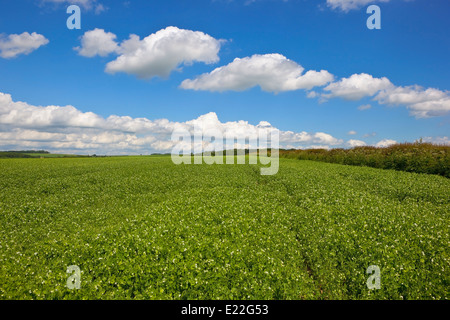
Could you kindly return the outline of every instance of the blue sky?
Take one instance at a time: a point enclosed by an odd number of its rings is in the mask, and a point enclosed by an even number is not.
[[[168,138],[150,131],[107,125],[109,116],[144,118],[151,123],[157,119],[166,119],[171,123],[184,123],[212,113],[219,117],[202,117],[203,121],[212,121],[220,125],[241,120],[255,126],[264,120],[283,132],[294,132],[286,135],[286,146],[301,147],[347,147],[355,145],[413,141],[422,137],[429,141],[449,144],[450,129],[450,80],[450,40],[448,34],[450,27],[450,3],[446,0],[335,1],[275,0],[240,1],[236,0],[168,1],[37,0],[9,1],[2,0],[0,14],[0,74],[0,93],[9,95],[0,106],[0,149],[46,148],[50,150],[83,153],[145,153],[164,150],[160,141]],[[143,55],[131,59],[134,52],[119,50],[132,33],[141,40],[155,33],[170,42],[174,39],[166,35],[170,26],[176,27],[172,33],[179,35],[178,42],[168,45],[170,52],[152,64],[135,59],[150,57],[154,52],[148,46]],[[105,47],[99,42],[83,51],[83,39],[96,29],[117,48],[98,55]],[[81,30],[68,30],[66,8],[71,2],[81,7]],[[366,26],[367,8],[372,3],[381,8],[381,30],[369,30]],[[175,68],[167,67],[169,76],[159,76],[156,69],[165,64],[164,57],[179,61]],[[26,46],[25,41],[35,43],[37,47],[21,53],[11,53],[14,46]],[[131,135],[138,139],[151,134],[148,144],[126,145]],[[311,88],[307,79],[298,79],[311,69],[319,84]],[[68,116],[55,116],[47,106],[73,106],[75,110],[57,109]],[[146,79],[140,79],[130,68],[127,59],[146,72]],[[196,52],[199,36],[207,38],[201,53]],[[108,64],[121,58],[113,73],[105,71]],[[105,133],[117,133],[117,140],[99,139]],[[20,41],[14,42],[10,35],[20,35],[25,32],[29,33]],[[322,140],[313,138],[318,133],[325,133],[333,138]],[[294,134],[308,132],[310,139],[300,139]],[[222,76],[210,73],[219,66],[223,69]],[[192,48],[182,46],[191,42],[195,42]],[[180,86],[188,80],[192,81],[190,86]],[[26,103],[26,108],[17,104],[18,100]],[[318,79],[320,70],[324,70],[323,78]],[[239,64],[232,64],[235,58],[240,58]],[[87,119],[85,124],[74,119]],[[122,142],[122,148],[117,148],[118,141]],[[357,108],[369,105],[364,111]],[[198,80],[203,74],[205,81]],[[254,68],[259,68],[255,77]]]

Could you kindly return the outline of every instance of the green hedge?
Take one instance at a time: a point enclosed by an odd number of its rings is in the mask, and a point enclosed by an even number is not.
[[[347,149],[338,148],[329,150],[321,149],[291,150],[280,150],[280,156],[287,158],[294,158],[302,160],[312,160],[349,165],[366,166],[387,169],[393,169],[401,171],[442,175],[448,178],[450,177],[450,146],[438,145],[417,142],[415,143],[404,143],[392,145],[384,148],[379,148],[370,146],[358,147]]]

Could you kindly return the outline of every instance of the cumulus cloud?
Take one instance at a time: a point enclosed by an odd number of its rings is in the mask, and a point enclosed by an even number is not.
[[[450,138],[446,136],[441,136],[439,137],[425,137],[422,139],[424,143],[425,142],[442,145],[450,145]]]
[[[347,141],[347,145],[351,147],[356,147],[365,146],[367,145],[364,141],[352,139],[351,139]]]
[[[363,135],[364,138],[373,137],[377,135],[377,133],[375,132],[371,132],[373,133],[367,133]]]
[[[96,15],[98,15],[108,10],[108,7],[107,7],[102,4],[98,4],[94,6],[96,7],[95,8],[94,11]]]
[[[340,10],[344,12],[348,12],[351,10],[359,9],[360,8],[378,2],[388,2],[391,0],[327,0],[327,6],[331,8],[332,9],[336,9]]]
[[[307,98],[319,97],[321,102],[331,98],[339,98],[354,101],[369,97],[381,104],[406,106],[415,118],[422,118],[446,115],[450,110],[449,92],[431,88],[425,89],[419,86],[396,87],[387,77],[376,78],[366,73],[354,74],[349,77],[333,82],[334,76],[326,70],[317,71],[313,70],[306,71],[302,66],[280,54],[274,53],[234,59],[231,63],[192,79],[186,79],[180,85],[181,89],[216,91],[243,91],[258,86],[264,91],[276,93],[297,90],[307,90]],[[109,73],[124,72],[142,79],[149,79],[157,76],[165,78],[173,71],[184,65],[189,65],[195,62],[214,63],[219,60],[218,54],[222,42],[200,31],[183,30],[176,27],[168,27],[141,39],[138,35],[131,34],[128,39],[119,43],[115,34],[99,29],[87,31],[81,38],[81,46],[74,49],[81,55],[87,57],[117,55],[116,59],[107,63],[105,71]],[[359,111],[372,108],[370,104],[358,106]],[[314,87],[324,87],[322,91],[310,91]]]
[[[348,132],[348,135],[355,135],[358,133],[356,131],[352,130]]]
[[[362,111],[367,110],[372,108],[373,107],[369,104],[364,104],[366,105],[362,105],[358,107],[358,110]]]
[[[183,128],[191,131],[198,126],[210,134],[219,133],[225,137],[229,135],[237,137],[248,137],[260,130],[278,131],[280,135],[280,147],[308,148],[315,147],[328,148],[332,146],[343,144],[343,141],[323,132],[304,132],[283,131],[279,130],[266,121],[262,121],[256,125],[251,124],[244,120],[224,122],[220,121],[214,112],[210,112],[195,119],[183,122],[174,122],[167,119],[160,119],[154,120],[113,115],[105,118],[92,112],[83,112],[72,106],[34,106],[24,102],[15,102],[9,94],[0,93],[0,144],[3,149],[46,149],[50,151],[71,153],[124,154],[147,154],[155,152],[170,152],[174,146],[176,142],[171,141],[171,134],[176,129]]]
[[[3,35],[0,35],[0,56],[3,58],[14,58],[21,54],[27,55],[40,47],[49,43],[49,40],[42,35],[35,32],[32,33],[24,32],[21,34],[11,34],[7,36]]]
[[[139,78],[151,78],[155,76],[166,77],[174,70],[182,64],[189,65],[195,62],[203,62],[209,64],[219,61],[218,53],[222,42],[202,32],[180,29],[176,27],[167,27],[141,40],[135,35],[131,35],[129,40],[125,41],[121,47],[121,55],[115,60],[108,63],[105,70],[110,73],[123,72],[135,75]]]
[[[68,3],[81,6],[85,8],[91,8],[96,1],[97,0],[41,0],[42,5],[43,4],[47,3],[62,4],[66,4]]]
[[[360,74],[354,74],[348,78],[344,78],[336,82],[331,83],[322,90],[326,91],[320,95],[324,98],[342,98],[348,100],[358,100],[367,97],[373,97],[373,100],[379,103],[394,106],[404,105],[409,109],[411,114],[417,118],[425,118],[439,116],[444,116],[450,112],[450,92],[432,88],[424,88],[418,85],[406,86],[394,86],[387,77],[375,78],[371,75],[364,73]],[[372,107],[369,103],[358,107],[359,110],[367,110]]]
[[[63,4],[68,6],[71,5],[78,5],[84,9],[87,10],[94,10],[95,14],[99,14],[107,9],[104,5],[100,3],[96,0],[41,0],[41,4],[52,3],[58,5]]]
[[[304,146],[311,147],[314,143],[315,145],[319,144],[324,146],[335,145],[343,144],[343,140],[334,137],[326,133],[321,132],[313,133],[309,133],[304,131],[300,132],[286,131],[280,131],[280,145],[287,144],[291,146],[297,146],[294,148],[299,148],[300,146]]]
[[[183,65],[190,65],[195,62],[201,62],[209,64],[219,61],[218,53],[222,42],[202,32],[182,29],[175,27],[167,27],[142,39],[138,36],[133,34],[126,40],[119,44],[116,40],[116,35],[110,32],[106,32],[102,29],[96,29],[86,32],[81,39],[81,47],[74,48],[82,55],[88,57],[92,57],[96,55],[105,56],[112,53],[116,53],[119,56],[114,60],[107,63],[105,71],[113,74],[118,72],[122,72],[134,75],[139,78],[144,79],[149,79],[156,76],[163,77],[168,77],[171,72],[179,68]]]
[[[315,98],[319,96],[321,96],[315,91],[309,91],[307,94],[307,98],[311,98],[309,99]]]
[[[93,57],[97,55],[104,57],[110,54],[119,50],[119,47],[116,41],[116,35],[110,32],[106,32],[102,29],[96,29],[86,32],[81,38],[81,47],[75,47],[74,49],[81,55],[87,57]]]
[[[417,85],[404,87],[395,86],[387,77],[376,78],[366,73],[355,74],[332,83],[334,76],[327,71],[323,70],[319,72],[311,70],[304,73],[304,68],[295,62],[279,54],[266,54],[236,59],[227,65],[217,68],[209,73],[203,74],[194,79],[185,79],[179,87],[186,89],[216,91],[220,92],[229,90],[241,91],[258,86],[264,91],[276,93],[286,91],[305,89],[310,90],[314,87],[318,87],[326,85],[320,93],[316,91],[307,91],[307,98],[321,97],[320,102],[332,98],[341,98],[347,100],[354,101],[369,97],[381,104],[406,106],[415,118],[422,118],[445,115],[450,112],[450,98],[449,91],[443,91],[432,88],[425,89]],[[372,108],[371,104],[365,104],[358,107],[360,111]]]
[[[275,92],[288,91],[302,89],[310,89],[317,86],[322,86],[332,81],[334,77],[326,70],[316,71],[310,70],[303,74],[304,69],[302,66],[280,54],[268,54],[262,55],[256,54],[250,57],[237,58],[232,62],[225,66],[217,68],[211,72],[203,74],[193,80],[189,79],[183,81],[180,87],[184,89],[216,91],[242,91],[259,85],[263,91]]]
[[[357,100],[375,95],[378,92],[385,89],[392,88],[393,84],[386,77],[380,78],[375,78],[371,75],[364,73],[359,74],[354,74],[348,78],[344,78],[339,81],[330,84],[324,88],[325,91],[329,91],[331,93],[323,94],[324,98],[333,98],[337,97],[342,98],[348,100]]]
[[[388,139],[384,139],[380,141],[374,146],[379,147],[387,147],[389,146],[397,143],[397,141]]]
[[[410,109],[412,115],[416,116],[418,118],[425,118],[435,116],[442,116],[450,112],[450,96],[449,91],[443,91],[433,88],[425,89],[416,85],[415,86],[401,87],[396,87],[381,91],[375,98],[380,104],[399,105],[406,105],[408,109]]]

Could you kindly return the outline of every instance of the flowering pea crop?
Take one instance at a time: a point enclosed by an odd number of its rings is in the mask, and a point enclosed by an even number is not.
[[[261,176],[257,165],[174,165],[169,156],[143,157],[77,158],[69,159],[0,159],[0,299],[449,299],[449,208],[450,180],[444,177],[316,162],[281,159],[278,175]],[[379,266],[381,274],[381,289],[368,290],[366,268],[371,265]],[[81,289],[68,289],[66,268],[75,264],[81,271]]]

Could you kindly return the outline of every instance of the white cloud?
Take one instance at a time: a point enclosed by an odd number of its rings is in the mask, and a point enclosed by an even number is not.
[[[397,141],[388,139],[385,139],[380,141],[374,146],[379,147],[387,147],[389,146],[397,143]]]
[[[358,133],[356,131],[352,130],[348,132],[348,135],[355,135]]]
[[[14,58],[21,54],[28,54],[37,49],[41,46],[48,44],[49,40],[42,35],[35,32],[31,34],[27,32],[23,32],[22,34],[12,34],[5,36],[0,35],[0,56],[3,58]]]
[[[312,143],[313,144],[318,144],[326,146],[332,145],[334,146],[342,144],[343,140],[334,137],[326,133],[321,132],[313,133],[309,133],[304,131],[300,132],[286,131],[280,131],[280,145],[284,144],[288,144],[292,146],[295,144],[297,148],[304,146],[310,147]]]
[[[431,88],[425,89],[419,86],[397,87],[386,77],[377,78],[365,73],[355,74],[332,83],[334,76],[326,70],[317,71],[311,70],[306,72],[302,66],[280,54],[270,54],[260,55],[256,54],[250,57],[238,58],[226,65],[192,79],[185,79],[179,87],[184,89],[216,91],[242,91],[258,86],[264,91],[275,93],[302,89],[307,90],[307,98],[320,97],[319,103],[331,98],[341,98],[355,101],[363,98],[370,97],[382,104],[406,106],[416,118],[442,116],[450,112],[450,99],[449,92]],[[74,48],[83,56],[92,57],[97,55],[104,56],[113,53],[118,54],[117,58],[106,65],[105,71],[110,73],[123,72],[137,76],[138,78],[147,79],[157,76],[168,77],[173,70],[177,70],[183,65],[189,65],[195,62],[213,63],[219,60],[218,54],[222,40],[217,40],[202,32],[181,29],[174,27],[167,27],[142,39],[132,33],[127,40],[117,43],[115,34],[99,29],[88,31],[81,37],[81,47]],[[369,104],[358,106],[358,110],[367,110],[373,107]],[[326,86],[322,92],[308,91],[315,87]]]
[[[137,76],[138,78],[147,79],[157,76],[162,77],[167,77],[174,70],[180,67],[181,64],[189,65],[195,62],[214,63],[219,60],[218,54],[222,41],[216,39],[202,32],[180,29],[176,27],[167,27],[140,40],[137,35],[130,35],[130,38],[122,43],[119,50],[120,56],[115,60],[108,63],[105,70],[110,73],[123,72]]]
[[[318,97],[320,95],[315,91],[309,91],[307,94],[307,98],[312,98],[310,99]]]
[[[339,97],[348,100],[357,100],[361,99],[365,97],[369,97],[374,95],[380,91],[385,89],[392,88],[393,84],[386,77],[380,78],[375,78],[371,75],[364,73],[359,74],[354,74],[348,78],[343,78],[339,81],[333,82],[323,89],[330,92],[330,93],[322,95],[326,98],[330,98]]]
[[[108,7],[107,7],[102,4],[96,4],[95,6],[94,13],[97,15],[102,14],[100,13],[104,12],[108,10]]]
[[[332,9],[338,9],[344,12],[347,12],[351,10],[358,9],[367,5],[373,4],[377,2],[388,2],[391,0],[327,0],[327,6],[331,8]]]
[[[232,62],[225,66],[217,68],[211,72],[203,74],[192,80],[188,79],[183,81],[180,87],[186,89],[216,91],[242,91],[259,85],[263,91],[276,92],[304,89],[308,90],[317,86],[322,86],[333,80],[333,76],[328,71],[322,70],[320,72],[311,70],[303,74],[304,69],[302,66],[280,54],[270,54],[260,55],[256,54],[250,57],[237,58]]]
[[[78,5],[83,8],[83,9],[88,10],[94,9],[95,11],[100,10],[100,12],[96,12],[96,14],[98,14],[106,9],[103,5],[97,2],[97,0],[41,0],[42,5],[43,4],[48,3],[58,4],[73,5]]]
[[[363,135],[364,138],[373,137],[377,135],[377,133],[375,132],[371,132],[373,133],[368,133]]]
[[[423,142],[425,142],[442,145],[449,145],[450,147],[450,138],[446,136],[443,136],[439,137],[427,137],[423,138]]]
[[[210,133],[219,132],[224,136],[228,134],[239,137],[249,136],[258,130],[277,130],[280,134],[280,147],[292,146],[296,148],[308,148],[314,146],[324,148],[336,145],[343,144],[343,141],[323,132],[312,133],[304,132],[280,131],[266,121],[262,121],[257,125],[253,125],[244,120],[225,122],[221,122],[213,111],[195,119],[184,122],[173,122],[166,119],[151,120],[144,118],[134,118],[127,116],[112,115],[106,118],[91,112],[83,112],[72,106],[35,106],[22,102],[15,102],[9,94],[0,93],[0,144],[3,149],[46,149],[53,152],[112,154],[148,154],[154,152],[170,152],[176,142],[171,142],[171,134],[175,128],[185,128],[191,131],[195,126],[199,126]]]
[[[81,39],[81,47],[74,48],[81,55],[87,57],[93,57],[97,55],[104,57],[110,54],[119,50],[119,47],[116,41],[116,35],[110,32],[106,32],[102,29],[95,28],[97,29],[85,32]]]
[[[322,93],[322,98],[332,98],[339,97],[348,100],[358,100],[367,97],[371,97],[380,104],[385,104],[394,106],[401,105],[405,106],[409,109],[411,114],[417,118],[424,118],[438,116],[444,116],[450,112],[450,91],[443,91],[433,88],[423,88],[417,85],[403,87],[393,85],[386,77],[376,78],[368,74],[362,73],[360,74],[354,74],[348,78],[344,78],[336,82],[330,84],[323,90],[330,93]],[[369,104],[358,106],[358,110],[366,110],[373,107]]]
[[[347,141],[347,144],[351,147],[356,147],[365,146],[367,145],[364,141],[352,139],[351,139]]]
[[[364,104],[366,105],[362,105],[358,107],[358,110],[362,111],[367,110],[372,108],[373,107],[369,104]]]
[[[202,32],[182,29],[175,27],[168,27],[141,39],[138,35],[131,34],[129,39],[123,41],[119,44],[116,40],[116,35],[110,32],[106,32],[102,29],[96,29],[86,32],[81,39],[81,47],[74,48],[82,55],[88,57],[92,57],[97,55],[104,56],[115,52],[118,56],[115,60],[108,62],[104,71],[110,73],[123,72],[134,75],[139,78],[144,79],[149,79],[156,76],[163,77],[168,77],[172,71],[179,69],[181,65],[190,65],[195,62],[214,63],[219,60],[218,54],[222,41],[214,38]]]
[[[450,95],[448,91],[445,92],[437,89],[431,88],[425,89],[417,85],[415,86],[401,87],[389,88],[391,89],[381,91],[375,98],[380,104],[399,105],[406,105],[411,112],[411,114],[419,118],[423,118],[435,116],[442,116],[450,112]]]

